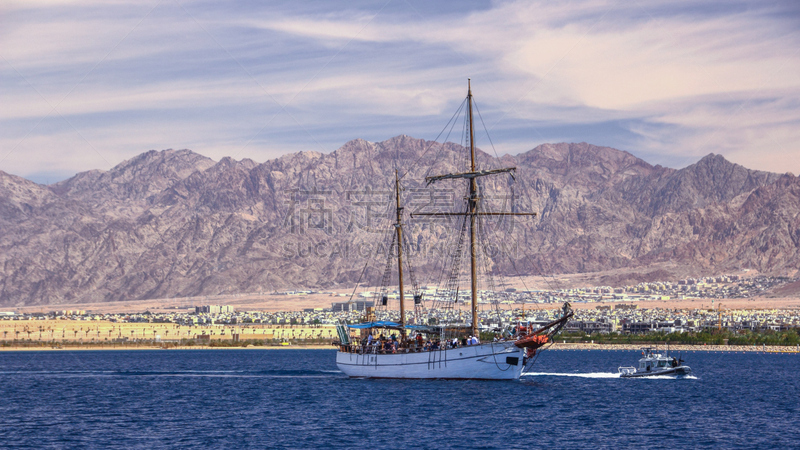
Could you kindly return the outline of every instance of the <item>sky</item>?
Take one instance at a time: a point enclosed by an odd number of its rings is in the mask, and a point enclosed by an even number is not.
[[[260,162],[296,151],[331,152],[357,137],[376,143],[401,134],[434,140],[464,99],[469,77],[482,122],[475,140],[480,148],[514,155],[543,143],[584,142],[626,150],[652,164],[681,168],[712,152],[752,169],[800,174],[800,1],[617,0],[511,1],[348,0],[344,1],[43,0],[3,0],[0,11],[0,170],[49,184],[85,170],[107,169],[150,149],[187,148],[216,160],[226,156]]]

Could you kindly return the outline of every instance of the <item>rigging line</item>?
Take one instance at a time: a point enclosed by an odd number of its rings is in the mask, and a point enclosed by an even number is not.
[[[445,147],[445,144],[451,133],[457,121],[453,120],[453,124],[451,125],[450,129],[444,139],[436,156],[426,172],[425,177],[429,175],[434,166],[439,159],[440,156]],[[457,115],[463,107],[466,100],[462,104],[460,108],[456,112]],[[438,140],[438,135],[437,138]]]
[[[435,245],[429,249],[426,245],[425,255],[424,256],[426,261],[434,256],[431,270],[426,271],[427,275],[425,279],[424,284],[431,284],[433,281],[438,287],[438,283],[441,281],[441,277],[437,278],[435,274],[439,272],[437,263],[439,259],[434,257],[437,253],[441,253],[441,249],[446,248],[447,238],[439,243],[440,250],[436,252]],[[435,224],[430,226],[432,238],[435,233],[433,231]],[[434,219],[428,219],[431,220],[436,220]]]
[[[473,97],[473,103],[479,116],[480,121],[484,128],[487,137],[491,145],[496,158],[499,163],[500,159],[495,147],[494,146],[490,136],[487,128],[481,114],[476,100]],[[536,266],[537,270],[547,285],[552,291],[553,287],[550,282],[544,274],[541,267]],[[518,270],[517,272],[518,276],[521,280],[526,289],[529,290],[523,278],[520,276]],[[526,253],[525,258],[528,259],[529,264],[533,265]],[[509,260],[513,263],[512,264],[517,271],[515,264],[509,256]],[[515,247],[517,245],[516,240],[512,237],[515,243]]]
[[[464,99],[459,107],[450,119],[437,136],[428,146],[424,152],[411,164],[406,172],[399,176],[399,180],[402,180],[413,168],[427,153],[438,140],[438,139],[445,130],[450,123],[456,117],[463,107],[466,102],[466,98]],[[434,161],[434,162],[438,159],[438,155]]]
[[[514,261],[509,254],[508,258],[512,265],[517,275],[517,276],[520,280],[525,288],[526,291],[530,291],[530,290],[527,286],[523,277],[521,276],[519,271]],[[493,234],[494,234],[496,238],[498,237],[496,232],[493,230],[491,230]],[[515,240],[514,245],[514,247],[518,247],[518,245]],[[511,239],[513,240],[513,236]]]
[[[411,254],[413,249],[412,245],[410,232],[406,233],[403,233],[403,238],[405,245],[404,249],[407,249],[406,256],[407,254],[406,262],[409,279],[412,289],[413,302],[412,304],[414,321],[415,325],[421,316],[421,312],[419,308],[423,306],[424,297],[421,292],[411,260]],[[420,304],[417,303],[417,296],[420,296]]]
[[[388,285],[391,280],[391,270],[393,266],[392,250],[396,241],[396,234],[392,233],[392,240],[390,245],[387,249],[387,257],[384,272],[380,284],[372,296],[375,307],[377,306],[385,306],[388,311],[388,300],[386,305],[383,305],[382,298],[384,296],[388,296]],[[378,303],[379,298],[381,301],[380,305]]]
[[[444,258],[435,257],[437,252],[440,256],[444,256],[443,254],[448,245],[449,239],[444,239],[440,243],[438,252],[433,248],[430,249],[430,257],[433,257],[434,261],[432,265],[431,270],[427,271],[428,275],[425,282],[426,285],[433,284],[436,286],[436,290],[438,291],[442,281],[444,272],[447,264],[444,262]],[[434,308],[436,303],[436,291],[435,296],[431,304]],[[440,260],[442,264],[437,264]],[[436,276],[437,272],[440,276]]]
[[[439,250],[431,249],[427,259],[432,258],[434,262],[432,264],[431,270],[429,271],[425,281],[426,286],[427,285],[435,284],[437,292],[442,281],[445,264],[442,253],[447,246],[448,239],[446,239],[440,242]],[[435,304],[436,298],[435,296],[432,306]],[[435,275],[438,273],[438,277]],[[437,263],[441,262],[441,264]]]
[[[379,240],[381,241],[384,248],[386,243],[389,242],[389,238],[394,230],[388,227],[381,227],[385,231],[378,233],[383,235],[383,239]],[[370,250],[370,255],[367,259],[367,265],[373,262],[373,258],[379,254],[378,249],[376,251],[373,255]],[[378,307],[374,294],[373,296],[373,305]],[[379,284],[374,286],[377,288],[380,288]],[[379,283],[383,284],[383,279]],[[376,291],[378,290],[380,289],[376,289]]]
[[[459,107],[439,134],[434,142],[438,141],[438,139],[447,127],[452,121],[452,124],[444,140],[446,142],[452,132],[456,122],[454,119],[459,115],[467,101],[466,97]],[[437,289],[432,306],[435,308],[438,302],[438,294],[447,266],[443,257],[440,275],[436,283]],[[432,169],[434,164],[438,161],[445,146],[442,142],[433,163],[429,167],[425,175],[427,177]],[[432,142],[419,159],[413,163],[415,164],[426,154],[433,144]],[[433,269],[430,273],[429,280],[433,279],[436,269],[435,271],[436,264],[434,264]],[[449,239],[447,239],[442,243],[446,246],[441,250],[446,252],[448,245]],[[410,172],[410,169],[403,174],[403,177]]]
[[[441,264],[438,278],[435,277],[436,270],[431,271],[429,280],[436,280],[436,294],[437,298],[443,282],[444,281],[445,273],[449,273],[448,269],[452,270],[452,260],[453,253],[447,251],[453,244],[453,242],[457,242],[456,236],[462,236],[448,233],[448,236],[440,244],[440,248]],[[459,227],[463,229],[464,225],[463,221]],[[447,219],[449,223],[452,218],[449,217]],[[436,268],[436,264],[434,264],[434,269]],[[463,218],[459,218],[459,220],[463,220]]]
[[[363,276],[366,271],[370,261],[368,258],[367,260],[364,267],[351,295],[349,301],[348,299],[348,304],[352,303],[356,290],[357,290]]]
[[[453,266],[456,270],[453,271],[451,277],[451,283],[455,288],[457,292],[461,285],[466,285],[465,278],[466,278],[465,259],[465,242],[467,234],[468,224],[468,215],[464,214],[462,217],[462,226],[461,231],[453,260]],[[455,301],[450,304],[452,310],[458,305],[458,296],[456,296]],[[465,201],[464,206],[466,212],[469,207],[465,196]],[[459,311],[461,308],[459,305]]]
[[[500,314],[499,301],[499,297],[497,292],[497,288],[491,268],[489,263],[493,262],[486,250],[486,246],[485,244],[488,240],[486,218],[479,215],[477,220],[478,224],[478,231],[480,240],[484,245],[479,248],[483,249],[481,259],[488,282],[489,291],[492,299],[492,304],[497,314],[498,321],[502,324],[502,319]],[[479,211],[486,211],[482,202],[478,205]],[[505,286],[504,282],[501,287]]]
[[[530,291],[526,284],[524,279],[521,275],[513,259],[508,254],[508,258],[512,265],[518,277],[524,286],[526,291]],[[518,241],[512,237],[514,236],[508,236],[512,241],[515,248],[519,248]],[[499,241],[499,237],[494,229],[491,229],[491,231]],[[527,258],[526,254],[523,255]],[[547,282],[546,277],[545,280]],[[530,259],[529,262],[530,264]]]
[[[406,251],[406,261],[407,269],[409,276],[409,281],[411,282],[412,288],[414,295],[418,295],[419,287],[416,278],[414,270],[410,260],[411,258],[411,241],[409,236],[410,232],[408,233],[403,233],[403,239]]]
[[[524,251],[523,256],[528,263],[531,267],[535,268],[538,273],[542,278],[550,290],[555,290],[553,285],[545,274],[542,267],[533,263],[528,254]],[[524,278],[520,274],[513,259],[509,256],[509,260],[517,273],[518,278],[519,278],[526,290],[529,290],[526,284]],[[511,240],[514,247],[519,249],[519,240],[510,235],[506,232],[506,236]],[[513,216],[509,218],[513,222]],[[493,233],[497,236],[497,234],[493,229]],[[555,279],[553,275],[550,276]],[[544,261],[541,262],[544,264]]]
[[[480,269],[483,269],[483,274],[487,280],[487,282],[480,285],[484,290],[490,292],[489,297],[493,300],[495,299],[494,290],[495,290],[493,277],[489,269],[488,256],[485,247],[485,243],[489,241],[485,239],[484,231],[482,228],[484,219],[478,216],[476,218],[478,250],[476,252],[476,260],[479,260]],[[481,207],[479,202],[478,209],[480,211]]]
[[[437,299],[439,297],[438,293],[441,291],[446,294],[450,294],[454,291],[458,292],[458,288],[460,284],[461,272],[460,262],[461,256],[461,251],[466,229],[466,215],[461,217],[461,225],[456,244],[456,249],[452,254],[446,255],[450,257],[448,263],[442,266],[442,271],[441,278],[444,278],[446,271],[448,275],[444,290],[440,288],[441,284],[437,284]],[[452,309],[454,301],[445,300],[439,302],[443,309]]]
[[[495,156],[499,163],[500,159],[499,156],[494,146],[490,136],[487,128],[483,120],[479,109],[477,103],[473,97],[473,103],[475,106],[476,110],[478,113],[480,121],[484,128],[487,137],[495,154]]]
[[[525,365],[525,367],[524,368],[526,372],[535,365],[535,364],[542,352],[548,348],[552,343],[550,345],[544,346],[541,348],[536,350],[536,352],[533,358],[528,360],[530,361]]]
[[[506,369],[501,369],[500,366],[497,361],[497,354],[499,353],[494,350],[494,342],[490,342],[492,354],[494,359],[494,363],[499,371],[504,372],[508,370],[512,367],[511,365],[507,365]]]
[[[531,266],[536,268],[539,274],[551,290],[554,290],[553,286],[550,282],[547,277],[543,272],[542,268],[533,264],[533,263],[528,256],[527,253],[523,253],[524,258],[526,259]],[[509,260],[517,273],[517,275],[520,279],[526,289],[529,290],[524,280],[520,274],[513,260],[509,256]],[[509,239],[511,239],[513,244],[515,248],[519,248],[519,241],[512,236],[508,235]],[[497,233],[493,231],[493,232],[497,238]],[[513,216],[512,216],[510,220],[513,220]]]
[[[454,250],[446,253],[447,263],[447,279],[445,282],[445,290],[450,289],[454,289],[453,282],[454,277],[456,277],[456,271],[460,269],[458,262],[460,259],[460,251],[463,244],[463,240],[465,223],[463,217],[458,217],[461,223],[459,227],[459,232],[454,242]],[[446,252],[449,249],[445,249]]]
[[[488,234],[487,229],[491,231],[496,229],[496,227],[493,227],[490,219],[484,218],[481,226],[484,227],[482,232],[486,235]],[[507,286],[506,278],[502,274],[501,272],[498,272],[498,278],[500,278],[500,287],[503,292]],[[505,223],[508,219],[500,217],[496,222]],[[505,202],[503,202],[503,207],[500,211],[505,211]],[[498,302],[497,307],[498,315],[500,311],[499,304]],[[482,210],[485,211],[485,206],[481,205]],[[494,276],[492,276],[491,280],[494,284]],[[489,220],[489,224],[485,223]],[[505,295],[501,293],[501,297]],[[510,218],[513,219],[513,217]]]

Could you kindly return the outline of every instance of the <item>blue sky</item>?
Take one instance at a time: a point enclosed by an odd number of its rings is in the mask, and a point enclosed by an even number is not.
[[[497,152],[516,154],[548,142],[587,142],[626,150],[652,163],[681,168],[712,152],[748,167],[779,172],[800,173],[800,3],[789,1],[469,1],[435,2],[417,0],[284,2],[29,0],[5,0],[0,11],[0,170],[44,182],[54,182],[84,170],[109,168],[148,149],[187,148],[215,159],[225,156],[263,161],[295,151],[331,152],[353,138],[380,141],[401,134],[433,140],[462,101],[468,77]],[[484,135],[477,136],[478,146],[490,148]]]

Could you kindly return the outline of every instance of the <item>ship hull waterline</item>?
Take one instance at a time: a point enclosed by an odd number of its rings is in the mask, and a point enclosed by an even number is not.
[[[518,348],[511,342],[500,342],[421,352],[388,354],[337,352],[336,362],[339,369],[351,378],[425,379],[453,379],[514,380],[519,379],[523,368],[524,356],[524,349]]]
[[[640,378],[647,377],[670,376],[683,376],[691,374],[691,368],[688,366],[678,366],[680,367],[671,368],[663,370],[647,372],[640,372],[638,371],[634,373],[620,374],[620,378]]]

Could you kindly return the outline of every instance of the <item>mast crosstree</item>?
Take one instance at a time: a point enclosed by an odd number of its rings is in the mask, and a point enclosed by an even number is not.
[[[478,302],[477,289],[477,266],[476,257],[477,253],[476,238],[476,218],[481,215],[494,216],[536,216],[535,212],[528,213],[500,212],[478,212],[479,203],[481,199],[478,195],[477,178],[494,174],[508,173],[514,180],[515,167],[487,170],[477,170],[474,134],[472,104],[471,82],[468,78],[468,92],[467,99],[468,103],[469,125],[470,157],[470,168],[469,172],[453,173],[426,177],[427,185],[446,179],[467,179],[469,183],[469,193],[466,212],[460,213],[416,213],[411,216],[469,216],[470,244],[471,301],[472,322],[471,327],[473,336],[479,336],[477,306]]]

